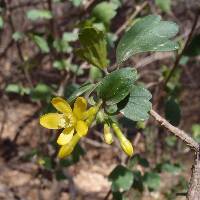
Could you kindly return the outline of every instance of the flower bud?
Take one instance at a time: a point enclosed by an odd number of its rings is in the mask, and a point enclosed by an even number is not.
[[[124,137],[120,140],[120,144],[123,150],[128,156],[132,156],[134,152],[132,144],[126,137]]]
[[[116,123],[112,123],[112,127],[120,142],[120,144],[123,150],[128,156],[132,156],[134,152],[133,149],[133,147],[130,141],[125,137],[120,129],[117,125]]]
[[[104,113],[101,109],[97,114],[96,119],[98,123],[103,123],[105,121],[104,117]]]
[[[104,139],[105,143],[110,144],[114,141],[113,140],[112,134],[110,130],[110,126],[109,128],[108,124],[105,123],[104,126]]]

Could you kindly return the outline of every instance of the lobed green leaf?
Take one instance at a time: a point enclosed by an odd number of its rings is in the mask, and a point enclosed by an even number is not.
[[[97,19],[104,23],[105,24],[110,24],[112,18],[117,14],[116,9],[117,8],[115,4],[110,2],[109,2],[104,1],[96,5],[92,11],[92,15]]]
[[[169,39],[173,37],[177,34],[178,30],[178,26],[173,22],[167,21],[161,21],[161,17],[159,16],[154,15],[150,15],[141,19],[134,24],[123,36],[119,42],[116,52],[117,62],[120,63],[126,60],[135,54],[144,52],[161,51],[168,51],[177,50],[179,46],[176,42],[169,40]]]
[[[121,165],[118,165],[111,173],[109,176],[109,179],[112,183],[112,187],[111,187],[113,192],[118,192],[118,191],[122,192],[127,191],[131,188],[132,184],[133,184],[134,178],[132,171],[131,171],[127,168]]]
[[[155,0],[156,5],[163,11],[167,13],[169,13],[171,10],[171,0]]]
[[[151,93],[148,90],[141,86],[133,86],[130,92],[130,96],[127,97],[124,101],[119,103],[118,106],[122,114],[129,119],[133,120],[134,121],[142,121],[147,120],[149,116],[148,112],[150,111],[151,107],[152,106],[150,101],[149,101],[152,97]]]
[[[46,39],[38,35],[31,35],[31,37],[35,44],[38,46],[42,53],[49,53],[50,49],[46,40]]]
[[[73,92],[73,93],[68,100],[70,102],[74,101],[76,98],[84,93],[89,91],[93,91],[96,87],[96,84],[89,84],[85,85],[79,88]]]
[[[31,9],[33,10],[29,10],[26,14],[28,19],[33,20],[31,21],[35,21],[39,19],[51,19],[53,17],[51,12],[48,10],[41,9],[43,10],[35,9]]]
[[[99,96],[105,101],[107,105],[112,105],[117,103],[124,99],[129,93],[131,89],[132,85],[133,85],[137,78],[137,71],[131,68],[124,68],[115,71],[106,76],[101,82],[101,83],[98,89],[99,89]]]
[[[3,17],[1,15],[0,17],[0,29],[3,29],[4,23]]]
[[[95,66],[100,68],[100,69],[104,68],[108,66],[107,53],[107,49],[105,37],[103,32],[91,27],[87,27],[87,28],[82,29],[80,33],[79,34],[79,39],[82,46],[83,47],[77,50],[77,54],[83,59],[87,61],[91,64]]]
[[[151,190],[155,190],[159,188],[160,184],[160,177],[158,173],[152,172],[146,172],[144,175],[143,180],[144,184]]]

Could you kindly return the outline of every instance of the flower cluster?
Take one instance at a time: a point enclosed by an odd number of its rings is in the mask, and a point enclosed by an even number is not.
[[[40,124],[44,127],[50,129],[63,129],[58,138],[57,142],[61,147],[58,154],[58,158],[63,158],[71,154],[79,140],[83,137],[87,135],[89,127],[94,120],[96,115],[99,110],[101,103],[98,104],[87,109],[87,100],[81,96],[77,98],[72,109],[68,102],[63,99],[59,97],[54,97],[51,102],[58,112],[59,113],[49,113],[44,115],[40,117]],[[121,147],[125,153],[129,156],[133,156],[133,147],[130,141],[125,137],[120,129],[117,124],[111,121],[108,123],[105,122],[106,120],[103,119],[102,122],[104,122],[104,140],[108,144],[112,144],[113,138],[111,131],[111,126],[120,143]]]
[[[63,158],[67,156],[72,152],[74,148],[81,138],[87,134],[88,132],[88,128],[93,121],[99,109],[99,105],[94,106],[90,108],[87,111],[87,103],[86,99],[82,97],[78,97],[75,102],[74,105],[73,110],[70,106],[68,102],[63,99],[59,97],[54,97],[51,102],[52,104],[56,109],[59,113],[49,113],[44,115],[40,117],[40,124],[44,127],[50,129],[63,129],[57,140],[57,142],[61,147],[59,151],[58,156],[59,158]]]

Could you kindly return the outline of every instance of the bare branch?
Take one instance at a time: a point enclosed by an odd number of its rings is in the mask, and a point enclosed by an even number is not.
[[[164,83],[164,85],[165,87],[173,75],[174,72],[178,66],[181,59],[183,55],[191,40],[194,32],[197,25],[197,24],[199,17],[199,13],[197,13],[194,20],[192,27],[186,42],[185,43],[185,44],[180,54],[177,55],[176,59],[172,68],[169,74]]]
[[[132,13],[128,18],[123,25],[119,27],[120,28],[116,31],[116,35],[120,35],[127,27],[134,18],[148,5],[148,2],[146,1],[140,5],[136,6],[136,8],[135,12]]]
[[[165,119],[158,114],[157,112],[152,109],[150,112],[151,116],[157,121],[159,122],[161,126],[165,127],[167,129],[177,137],[187,144],[189,147],[193,149],[197,152],[198,152],[198,148],[199,146],[197,142],[185,132],[182,130],[176,127],[171,124]]]

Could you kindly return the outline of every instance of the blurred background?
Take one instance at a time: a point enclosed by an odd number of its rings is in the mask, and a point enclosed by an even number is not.
[[[139,78],[152,93],[153,97],[152,103],[156,110],[165,117],[173,124],[190,133],[193,138],[200,143],[200,83],[199,79],[200,71],[200,23],[198,19],[200,4],[200,0],[112,0],[108,1],[90,0],[0,0],[0,199],[5,200],[63,200],[74,199],[95,200],[112,199],[110,192],[111,184],[117,184],[123,190],[114,194],[114,199],[143,200],[162,200],[186,199],[183,193],[187,192],[187,188],[193,161],[193,156],[188,147],[165,130],[161,128],[150,118],[147,122],[134,123],[124,118],[120,118],[121,125],[132,141],[135,147],[135,156],[127,162],[127,158],[118,145],[107,146],[102,139],[102,126],[98,124],[90,130],[88,137],[83,139],[71,156],[61,161],[56,158],[57,151],[56,138],[57,134],[40,126],[38,120],[40,115],[51,110],[50,100],[54,96],[62,96],[69,97],[72,92],[85,82],[98,82],[102,76],[102,72],[97,68],[80,59],[74,51],[79,47],[78,32],[86,24],[90,24],[105,32],[108,44],[110,65],[115,64],[115,46],[125,31],[141,17],[151,14],[161,15],[163,19],[176,22],[180,28],[179,33],[175,39],[180,43],[180,52],[150,53],[136,55],[129,60],[127,64],[136,68],[140,74]],[[129,175],[122,180],[109,175],[116,166],[116,165],[126,163],[134,175],[134,182],[130,189],[126,190]],[[162,83],[166,78],[175,64],[176,68],[163,90]]]

